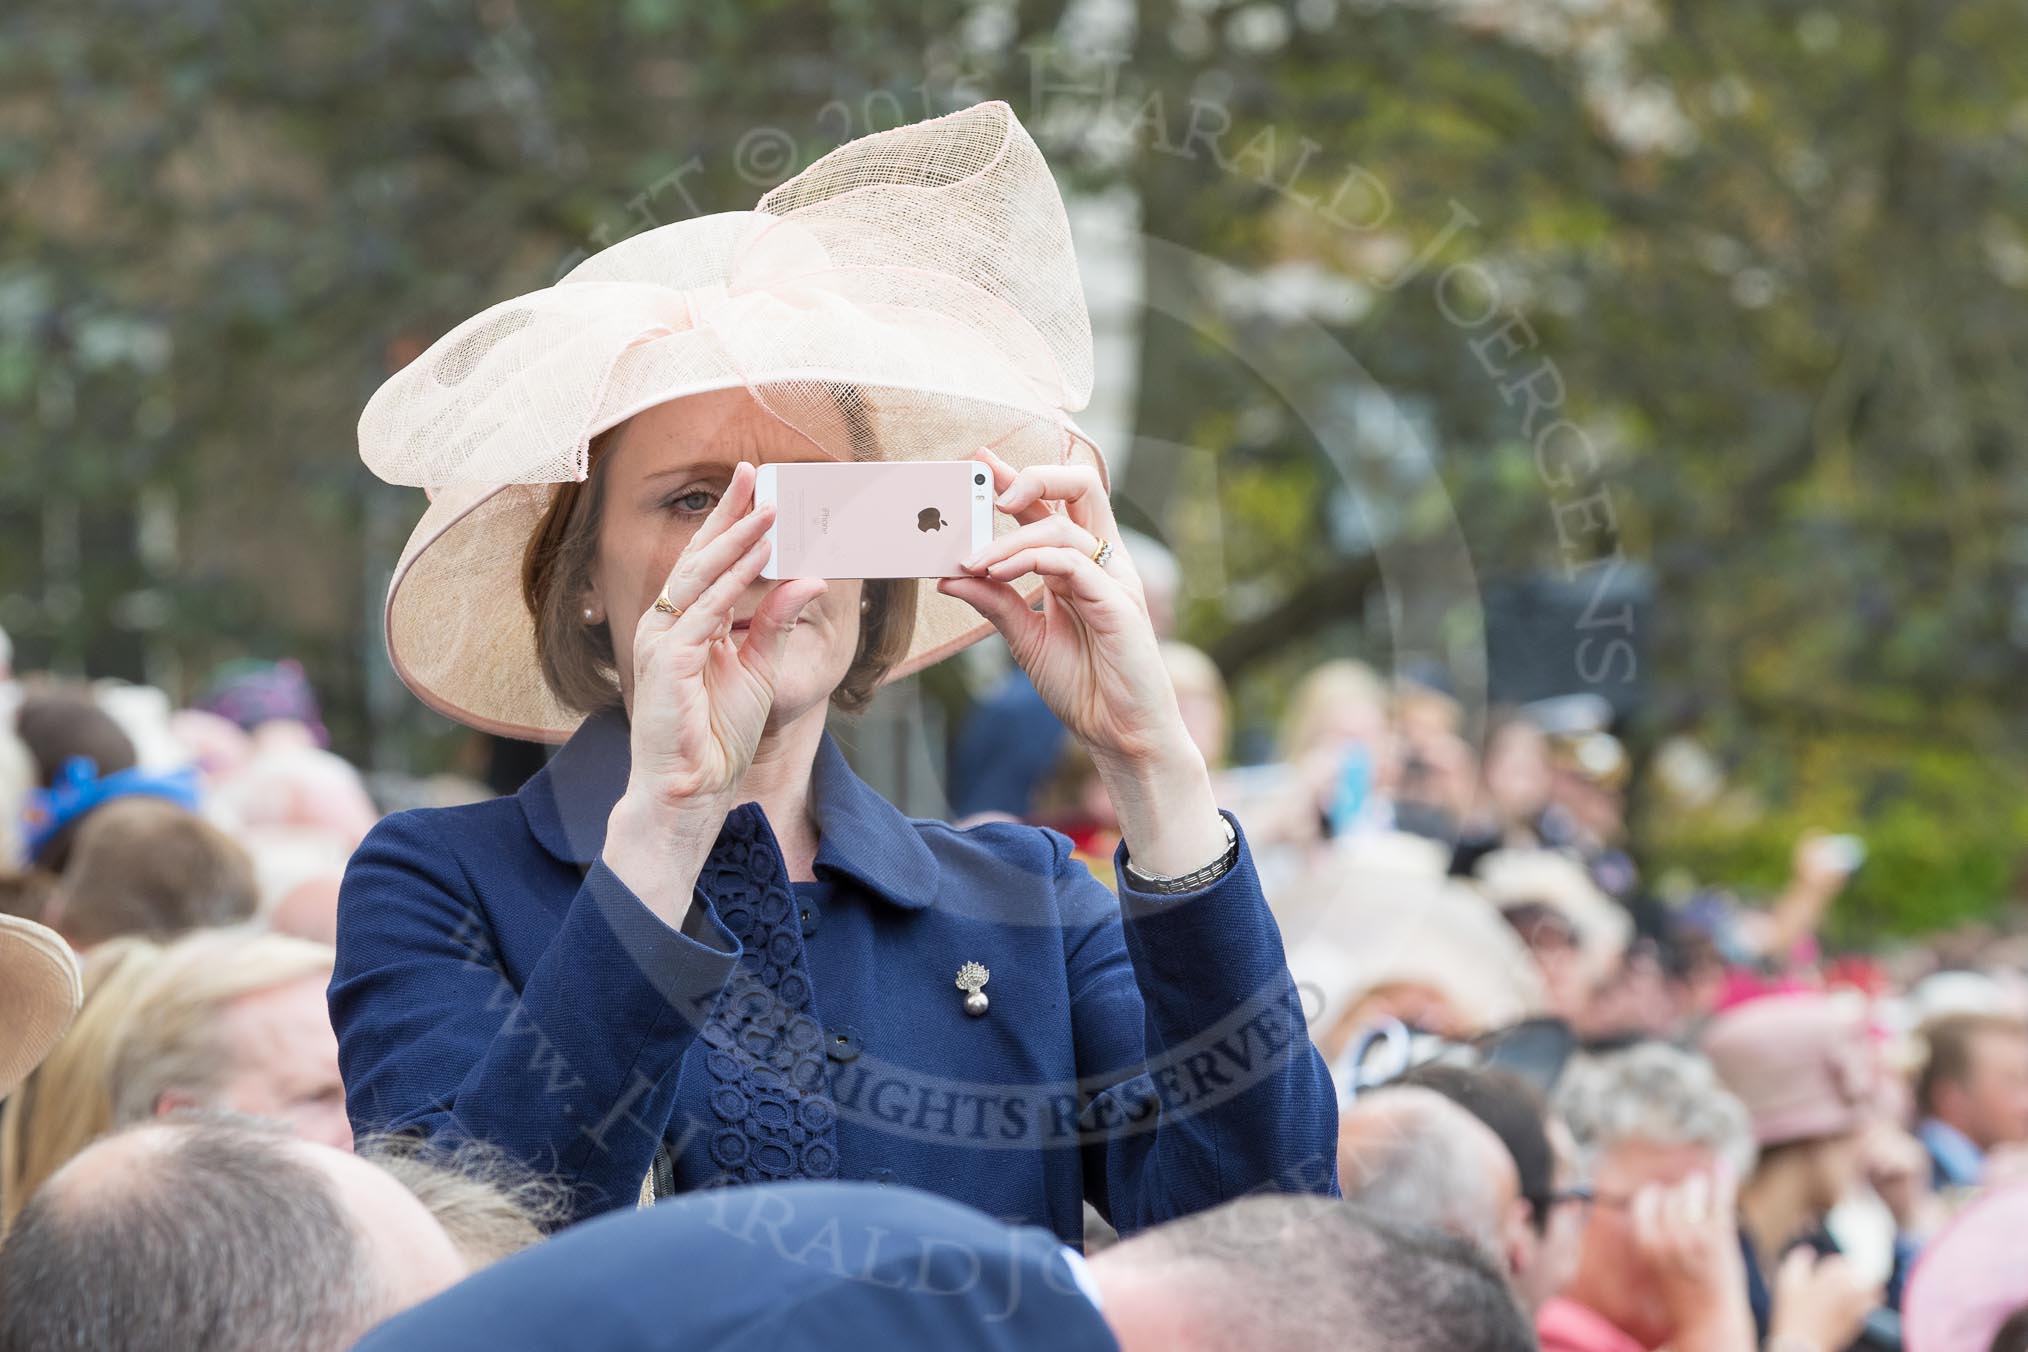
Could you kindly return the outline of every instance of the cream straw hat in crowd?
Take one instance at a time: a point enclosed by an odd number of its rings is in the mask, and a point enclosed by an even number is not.
[[[52,1049],[68,1027],[83,1002],[79,963],[69,946],[53,930],[22,918],[0,913],[0,1099],[6,1098]]]
[[[395,669],[424,703],[459,722],[501,734],[559,741],[581,721],[543,685],[519,575],[524,547],[559,483],[586,478],[591,438],[646,408],[699,393],[743,387],[776,419],[836,460],[963,459],[983,444],[1014,466],[1104,462],[1069,415],[1086,405],[1092,382],[1092,336],[1062,201],[1040,151],[1005,103],[991,102],[844,144],[761,197],[756,209],[703,216],[649,230],[591,256],[552,286],[493,306],[456,327],[376,391],[358,425],[362,459],[383,480],[428,489],[431,501],[397,563],[386,606],[386,638]],[[894,675],[917,671],[979,638],[988,628],[975,612],[920,582],[913,642]]]

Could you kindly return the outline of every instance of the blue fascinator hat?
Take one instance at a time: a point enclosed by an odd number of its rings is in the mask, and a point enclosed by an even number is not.
[[[196,813],[199,807],[199,780],[194,766],[153,772],[136,767],[101,776],[93,759],[78,755],[63,762],[51,786],[30,791],[22,811],[27,857],[31,863],[39,859],[50,842],[67,828],[103,804],[121,797],[142,796],[165,799]]]

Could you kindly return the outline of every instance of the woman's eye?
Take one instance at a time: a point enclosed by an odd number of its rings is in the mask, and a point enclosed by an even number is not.
[[[695,489],[674,496],[667,500],[665,505],[673,509],[690,514],[700,514],[709,512],[716,502],[716,495],[707,490]]]

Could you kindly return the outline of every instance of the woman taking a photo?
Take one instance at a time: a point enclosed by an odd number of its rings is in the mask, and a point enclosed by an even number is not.
[[[1188,737],[1106,495],[1101,460],[1068,416],[1090,393],[1090,336],[1061,203],[1038,150],[1002,103],[851,142],[763,197],[759,210],[681,221],[608,248],[549,289],[496,306],[451,332],[380,390],[361,419],[362,456],[382,477],[434,490],[389,591],[387,640],[398,672],[433,709],[488,731],[569,741],[517,796],[387,818],[356,853],[342,893],[331,1010],[355,1126],[489,1141],[574,1187],[580,1216],[703,1185],[796,1178],[870,1179],[919,1186],[1080,1241],[1085,1198],[1126,1232],[1254,1189],[1332,1190],[1335,1108],[1238,826],[1216,809],[1204,763]],[[861,708],[879,683],[939,659],[985,632],[989,620],[1098,769],[1120,813],[1119,896],[1095,883],[1059,836],[1013,823],[958,830],[906,818],[855,777],[825,730],[827,707]],[[773,507],[755,504],[755,465],[795,459],[957,459],[977,448],[999,508],[994,542],[943,581],[763,580]]]

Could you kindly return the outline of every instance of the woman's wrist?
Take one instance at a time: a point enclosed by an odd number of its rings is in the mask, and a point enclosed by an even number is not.
[[[690,906],[695,884],[726,815],[724,810],[713,812],[711,804],[671,804],[650,793],[638,792],[632,785],[610,812],[602,858],[610,870],[651,910],[672,927],[681,928]]]
[[[1185,737],[1156,754],[1133,758],[1110,757],[1093,751],[1093,762],[1116,811],[1126,852],[1136,871],[1152,877],[1174,877],[1188,874],[1218,860],[1230,845],[1202,755]]]

